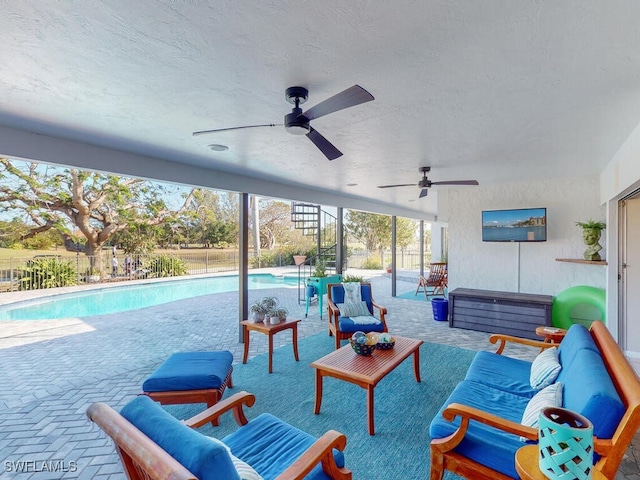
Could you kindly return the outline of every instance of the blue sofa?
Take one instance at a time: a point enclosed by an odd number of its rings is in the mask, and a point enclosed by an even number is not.
[[[550,344],[501,335],[495,335],[490,338],[493,343],[502,342],[497,353],[478,352],[469,368],[464,380],[457,385],[430,425],[431,447],[431,479],[441,479],[445,469],[469,478],[505,479],[519,478],[515,469],[515,453],[520,447],[537,440],[537,429],[520,424],[527,404],[537,391],[530,387],[531,363],[501,355],[507,341],[511,341],[547,349]],[[625,449],[640,424],[640,382],[602,322],[595,322],[589,331],[583,325],[573,325],[557,350],[561,369],[556,381],[562,383],[563,407],[582,414],[594,424],[596,467],[609,478],[615,474]]]
[[[253,478],[288,480],[294,478],[313,480],[350,480],[353,474],[344,467],[343,449],[346,445],[346,437],[338,432],[331,430],[318,439],[265,412],[249,422],[243,412],[243,405],[252,406],[256,397],[246,392],[239,392],[190,419],[182,422],[173,417],[147,396],[139,396],[126,405],[119,414],[103,403],[93,403],[87,411],[88,417],[95,422],[113,439],[122,458],[122,463],[130,478],[140,478],[138,470],[150,474],[150,478],[162,478],[176,480],[207,480]],[[232,411],[241,428],[219,440],[201,434],[196,429],[227,411]]]

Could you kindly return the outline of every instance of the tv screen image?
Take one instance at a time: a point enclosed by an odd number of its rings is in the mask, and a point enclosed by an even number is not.
[[[482,240],[488,242],[541,242],[546,241],[546,208],[530,208],[526,209],[496,210],[482,212]]]

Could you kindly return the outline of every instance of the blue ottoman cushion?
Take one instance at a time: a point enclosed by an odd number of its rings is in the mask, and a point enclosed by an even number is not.
[[[232,353],[228,351],[214,351],[210,352],[182,352],[174,353],[153,372],[144,382],[142,388],[144,392],[154,392],[183,391],[209,389],[217,389],[222,386],[232,365],[233,357]]]

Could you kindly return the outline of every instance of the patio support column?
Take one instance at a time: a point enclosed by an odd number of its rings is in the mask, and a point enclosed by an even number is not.
[[[247,193],[240,193],[239,196],[239,289],[239,322],[249,318],[248,315],[248,240],[249,196]],[[243,333],[242,328],[239,328],[239,342],[243,344]]]
[[[420,269],[420,276],[424,276],[424,220],[420,220],[419,227],[419,234],[420,240],[419,245],[420,259],[420,263],[419,267]]]
[[[343,274],[343,266],[345,258],[344,245],[344,236],[343,213],[343,208],[338,206],[336,217],[337,215],[336,226],[337,231],[336,246],[336,274]]]
[[[391,285],[392,289],[391,293],[392,297],[396,297],[396,277],[397,279],[396,270],[396,221],[397,217],[392,215],[391,222],[391,257],[392,255],[391,264]]]

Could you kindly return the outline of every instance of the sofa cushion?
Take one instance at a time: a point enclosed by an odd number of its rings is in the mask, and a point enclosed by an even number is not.
[[[552,347],[544,350],[535,358],[531,365],[530,380],[531,387],[537,390],[540,390],[552,384],[556,379],[561,369],[561,366],[558,360],[558,351],[556,347]]]
[[[222,478],[241,480],[226,449],[206,436],[186,426],[168,413],[147,396],[142,395],[135,398],[121,410],[121,415],[135,426],[192,473],[200,480],[214,480]]]
[[[537,392],[530,386],[530,380],[531,362],[526,361],[506,356],[484,351],[479,351],[475,356],[467,372],[465,379],[488,385],[492,387],[529,398],[530,398]]]
[[[568,330],[558,349],[558,359],[563,368],[568,368],[574,359],[577,352],[583,349],[587,349],[599,354],[599,351],[589,331],[584,325],[578,324],[573,324]]]
[[[599,353],[595,353],[589,349],[583,349],[576,352],[574,359],[568,368],[563,367],[556,382],[563,382],[563,407],[581,414],[587,418],[593,423],[594,435],[604,439],[611,438],[625,412],[625,408],[616,390]]]
[[[335,285],[331,287],[331,294],[332,300],[334,304],[345,303],[345,292],[344,287],[341,283],[340,285]],[[372,301],[371,285],[361,285],[361,301],[366,302],[369,312],[373,312]]]
[[[212,441],[217,443],[226,449],[227,449],[233,464],[241,480],[263,480],[263,478],[248,464],[232,454],[230,448],[223,442],[214,437],[209,437]]]
[[[282,421],[270,414],[264,413],[221,440],[230,447],[232,453],[250,465],[266,480],[273,479],[279,475],[299,457],[315,442],[316,438]],[[321,465],[317,465],[304,480],[328,480],[329,478],[322,470]],[[344,456],[342,452],[334,449],[334,456],[339,467],[344,467]]]
[[[453,433],[460,424],[459,416],[452,422],[446,421],[442,416],[443,409],[451,403],[458,403],[474,407],[512,421],[519,424],[529,399],[528,398],[473,381],[465,380],[458,384],[441,409],[432,421],[430,427],[430,435],[432,439],[444,438]],[[515,468],[515,452],[523,446],[519,436],[507,433],[475,421],[471,421],[464,439],[454,450],[463,455],[513,478],[519,478]]]
[[[209,351],[207,352],[178,352],[173,354],[162,363],[144,382],[142,388],[144,392],[180,391],[206,389],[219,389],[225,380],[233,362],[233,354],[229,351]]]
[[[538,392],[529,402],[526,407],[522,417],[521,424],[531,427],[538,427],[540,412],[543,408],[550,407],[558,407],[562,406],[562,384],[558,381],[557,383],[549,385]],[[526,441],[526,439],[521,438],[522,441]]]

